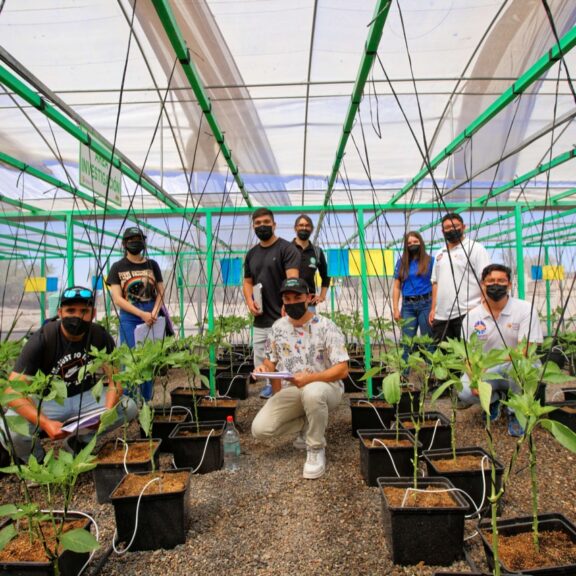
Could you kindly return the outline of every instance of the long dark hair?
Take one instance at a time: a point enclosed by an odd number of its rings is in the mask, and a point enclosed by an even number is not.
[[[424,242],[422,237],[417,231],[409,231],[404,238],[404,245],[399,272],[399,280],[402,282],[408,278],[411,257],[408,251],[408,238],[412,236],[416,238],[420,241],[419,250],[415,258],[418,262],[418,268],[417,275],[423,276],[427,274],[429,268],[431,257],[426,251]]]

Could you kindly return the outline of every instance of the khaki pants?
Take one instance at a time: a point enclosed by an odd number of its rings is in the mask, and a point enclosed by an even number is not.
[[[290,386],[283,389],[270,398],[256,416],[252,424],[252,435],[259,440],[289,434],[296,434],[303,431],[308,448],[316,449],[325,447],[325,430],[328,423],[329,410],[335,409],[340,403],[343,393],[339,382],[330,383],[322,382],[313,382],[301,388]]]

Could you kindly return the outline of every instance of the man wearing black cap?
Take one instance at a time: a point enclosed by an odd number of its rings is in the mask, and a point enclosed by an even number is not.
[[[112,265],[106,281],[109,286],[114,304],[120,309],[119,316],[120,325],[119,329],[120,343],[125,343],[132,349],[135,345],[134,332],[137,326],[145,323],[150,327],[156,322],[163,303],[164,288],[162,275],[158,263],[154,260],[147,258],[145,254],[146,246],[146,237],[140,228],[130,227],[124,231],[122,243],[125,253],[125,257]],[[140,392],[143,399],[149,402],[153,395],[153,381],[148,381],[140,386]]]
[[[111,367],[104,371],[108,381],[107,391],[97,400],[90,391],[96,384],[98,377],[83,373],[82,368],[89,362],[91,347],[109,352],[114,348],[114,342],[104,328],[92,322],[95,314],[93,291],[83,287],[70,287],[61,294],[57,320],[46,323],[41,329],[33,334],[23,348],[9,377],[10,381],[30,379],[38,372],[64,380],[67,390],[67,397],[62,405],[54,400],[40,401],[37,397],[23,396],[10,387],[6,389],[6,394],[16,394],[18,398],[8,403],[7,417],[19,415],[28,420],[30,436],[10,430],[15,456],[26,462],[32,450],[38,461],[44,457],[44,450],[38,441],[33,442],[32,435],[38,428],[53,440],[68,438],[68,434],[61,429],[64,421],[100,407],[112,408],[118,404],[118,418],[113,427],[122,424],[125,415],[129,420],[136,416],[137,410],[133,401],[126,397],[122,398],[122,389],[114,380]],[[0,421],[0,440],[4,447],[8,447],[7,434]],[[91,435],[81,437],[87,441]]]
[[[325,450],[326,443],[325,434],[329,411],[339,405],[343,392],[342,379],[348,375],[348,355],[343,334],[332,321],[309,310],[310,295],[306,281],[300,278],[289,278],[284,280],[280,289],[286,316],[276,321],[273,325],[266,344],[266,356],[264,362],[255,368],[255,372],[280,372],[292,374],[284,379],[272,379],[272,385],[274,394],[257,414],[252,424],[252,433],[255,438],[262,439],[288,434],[299,434],[294,443],[295,447],[307,450],[307,458],[303,471],[303,477],[309,479],[319,478],[324,474],[326,465]]]

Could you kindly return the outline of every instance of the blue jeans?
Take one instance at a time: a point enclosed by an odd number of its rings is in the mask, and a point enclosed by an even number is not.
[[[120,309],[119,322],[119,331],[120,343],[126,343],[130,348],[134,348],[135,344],[134,331],[136,327],[144,323],[142,319],[135,315]],[[144,401],[150,401],[153,396],[153,381],[147,381],[139,386],[139,392]],[[140,303],[132,303],[138,308],[143,311],[150,312],[154,309],[155,301]],[[127,390],[126,393],[132,397],[136,395],[133,391]]]
[[[62,405],[53,400],[43,402],[41,408],[42,413],[50,419],[62,422],[79,414],[80,404],[83,414],[100,406],[105,407],[107,387],[106,386],[98,402],[89,390],[85,392],[65,399]],[[29,435],[24,435],[11,430],[11,436],[15,451],[15,455],[26,463],[32,451],[39,461],[44,457],[44,450],[38,438],[33,441],[32,435],[35,429],[35,425],[29,424]],[[138,411],[134,401],[123,395],[117,407],[117,419],[107,431],[112,430],[133,419],[137,416]],[[7,442],[2,421],[0,419],[0,441],[7,449]],[[94,437],[95,430],[82,435],[82,439],[87,443]],[[16,412],[9,408],[6,412],[6,416],[17,416]],[[31,397],[32,401],[37,405],[37,398]]]
[[[401,316],[405,323],[402,329],[403,338],[411,341],[416,334],[419,327],[421,336],[433,334],[429,321],[429,316],[431,308],[431,297],[424,300],[408,301],[403,299],[401,311]],[[403,359],[406,361],[413,347],[404,344],[403,349]]]

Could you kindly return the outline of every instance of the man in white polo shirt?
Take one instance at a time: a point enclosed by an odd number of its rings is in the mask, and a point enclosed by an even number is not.
[[[466,227],[461,216],[455,213],[448,213],[442,219],[441,225],[446,244],[436,255],[431,277],[432,287],[432,299],[429,319],[434,339],[437,343],[448,339],[461,337],[462,323],[467,313],[481,302],[480,273],[491,262],[486,250],[481,244],[464,236]]]
[[[485,298],[482,303],[469,312],[463,326],[463,336],[468,340],[474,332],[482,342],[484,351],[516,347],[523,340],[532,343],[542,343],[543,334],[537,311],[531,307],[530,303],[510,296],[511,282],[511,269],[501,264],[491,264],[482,270],[482,287]],[[509,389],[516,389],[516,385],[509,375],[510,363],[504,363],[492,369],[501,377],[490,381],[493,391],[490,413],[491,420],[496,420],[500,415],[500,398],[505,396]],[[463,408],[479,402],[476,389],[471,391],[468,378],[463,374],[462,382],[464,388],[458,397]],[[508,431],[511,436],[521,436],[523,432],[514,414],[509,414]]]

